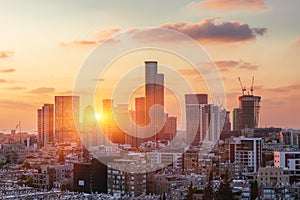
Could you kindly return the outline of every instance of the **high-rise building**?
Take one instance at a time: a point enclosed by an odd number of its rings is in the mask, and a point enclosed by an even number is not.
[[[241,110],[242,112],[241,108],[234,108],[233,113],[233,131],[238,131],[242,130],[242,126],[241,128],[242,123],[242,119]]]
[[[41,109],[37,109],[37,125],[38,137],[39,145],[40,147],[44,146],[43,141],[43,110]],[[15,132],[14,133],[15,135]]]
[[[104,133],[109,140],[113,143],[124,144],[125,142],[125,132],[130,129],[128,120],[130,119],[129,115],[128,106],[127,104],[118,104],[118,106],[117,107],[113,107],[113,100],[111,99],[103,99],[103,121],[101,125]]]
[[[255,138],[237,137],[239,138],[234,138],[232,142],[230,144],[229,154],[230,158],[230,162],[235,164],[240,169],[242,174],[246,174],[257,173],[262,161],[262,138]],[[237,170],[236,175],[239,175],[239,172]]]
[[[155,61],[145,61],[145,115],[146,113],[145,119],[145,123],[146,125],[150,124],[150,116],[152,113],[152,119],[154,123],[154,126],[151,126],[147,128],[148,134],[152,135],[156,134],[162,130],[157,130],[156,124],[159,124],[164,118],[164,113],[163,109],[161,110],[157,110],[155,109],[154,113],[150,112],[152,106],[157,105],[164,107],[164,75],[162,74],[158,74],[157,69],[157,62]]]
[[[104,141],[104,138],[102,138],[102,134],[100,134],[100,132],[94,109],[93,107],[89,105],[90,106],[86,106],[83,112],[83,128],[81,131],[81,140],[86,147],[97,146],[102,142]]]
[[[170,140],[171,140],[175,137],[177,130],[177,117],[173,117],[169,116],[171,117],[167,117],[164,127],[163,134],[161,139]]]
[[[197,146],[198,145],[205,139],[206,133],[208,129],[208,121],[207,116],[205,110],[205,105],[206,107],[208,101],[208,97],[207,94],[187,94],[185,95],[186,115],[186,126],[187,140],[189,143],[190,141],[193,146]]]
[[[135,115],[136,113],[135,121],[137,125],[141,126],[145,126],[145,114],[146,116],[145,107],[145,97],[137,97],[139,98],[135,98]]]
[[[248,128],[253,129],[258,127],[259,120],[260,102],[261,98],[260,96],[248,95],[242,95],[244,96],[239,96],[238,100],[239,100],[239,110],[234,111],[236,115],[234,115],[235,119],[234,120],[236,124],[235,128],[239,131],[245,128]]]
[[[231,127],[230,116],[230,111],[226,111],[226,115],[225,116],[223,130],[221,131],[231,131]]]
[[[54,143],[54,105],[52,104],[44,104],[44,106],[40,109],[37,110],[37,124],[38,134],[40,145],[40,146],[44,146],[51,145]]]
[[[79,142],[79,139],[77,130],[76,126],[79,122],[79,96],[55,96],[55,141],[59,143]]]

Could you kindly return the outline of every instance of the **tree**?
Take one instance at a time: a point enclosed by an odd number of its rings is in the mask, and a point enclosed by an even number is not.
[[[162,200],[166,200],[166,195],[167,194],[163,193],[160,199]]]
[[[193,190],[193,186],[192,181],[191,183],[188,190],[188,194],[187,195],[186,200],[193,200],[193,195],[194,191]]]
[[[212,187],[213,175],[213,171],[211,170],[210,172],[209,179],[208,183],[204,190],[203,200],[210,200],[214,199],[214,192]]]
[[[31,166],[29,162],[24,162],[23,164],[23,168],[30,169],[31,169]]]
[[[229,177],[228,175],[228,171],[226,171],[221,184],[220,185],[216,195],[216,199],[218,200],[222,200],[224,199],[229,200],[233,199],[233,193],[230,187]]]
[[[253,181],[255,182],[251,182],[251,200],[255,200],[258,196],[259,195],[259,191],[257,181]]]

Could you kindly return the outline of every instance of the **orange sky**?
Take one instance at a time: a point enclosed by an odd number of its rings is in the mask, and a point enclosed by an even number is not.
[[[251,3],[238,0],[233,0],[226,4],[224,0],[215,0],[193,1],[183,0],[174,2],[170,0],[151,2],[130,1],[126,3],[117,1],[111,3],[104,1],[93,0],[89,1],[49,1],[29,0],[24,2],[14,1],[2,2],[0,9],[0,16],[3,21],[0,27],[1,32],[0,39],[0,132],[8,133],[20,120],[24,130],[34,133],[36,129],[36,109],[40,107],[45,103],[53,103],[55,95],[68,95],[72,94],[76,78],[84,61],[98,44],[112,35],[139,28],[152,27],[167,28],[181,32],[191,37],[205,48],[208,55],[217,66],[224,82],[227,99],[227,109],[231,111],[238,105],[237,96],[241,94],[240,87],[237,77],[241,77],[244,84],[249,88],[251,84],[251,78],[255,75],[255,94],[262,97],[260,126],[273,126],[287,128],[300,128],[300,91],[299,67],[300,41],[299,2],[290,0],[286,1],[275,0],[271,1],[256,0]],[[176,38],[170,38],[163,35],[158,36],[152,33],[144,33],[147,39],[159,39],[163,41],[176,42]],[[192,79],[193,73],[185,74]]]

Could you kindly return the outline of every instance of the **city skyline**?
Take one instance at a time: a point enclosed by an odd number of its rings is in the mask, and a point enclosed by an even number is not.
[[[23,130],[32,133],[36,132],[36,110],[46,103],[54,104],[54,96],[72,95],[75,79],[82,63],[96,45],[105,39],[115,34],[138,27],[153,27],[170,28],[186,34],[194,39],[203,46],[220,72],[224,82],[227,95],[227,102],[226,109],[231,112],[231,120],[233,110],[238,104],[238,96],[242,94],[237,77],[241,77],[244,85],[250,88],[251,78],[255,75],[254,94],[262,97],[259,126],[293,128],[300,128],[298,114],[300,110],[299,100],[300,96],[299,90],[300,84],[298,75],[299,71],[300,31],[299,22],[295,19],[300,18],[295,1],[260,1],[262,4],[243,4],[233,3],[224,7],[224,4],[208,4],[209,0],[201,1],[187,1],[146,3],[130,2],[124,6],[117,2],[109,3],[102,1],[79,1],[75,4],[68,1],[39,2],[35,0],[31,0],[27,3],[3,2],[0,11],[2,18],[7,20],[1,27],[0,47],[0,89],[1,93],[0,104],[1,109],[0,124],[1,132],[8,133],[21,121]],[[223,31],[228,28],[231,34],[227,35]],[[157,14],[153,16],[152,9],[156,10]],[[213,35],[208,28],[215,30]],[[167,16],[164,9],[168,9]],[[194,28],[197,32],[191,32]]]

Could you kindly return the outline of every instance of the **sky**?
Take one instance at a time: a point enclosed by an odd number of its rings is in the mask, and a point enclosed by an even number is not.
[[[231,111],[238,106],[237,97],[242,93],[237,77],[241,77],[243,84],[249,89],[253,75],[255,77],[254,94],[262,97],[260,120],[260,127],[300,128],[300,80],[299,76],[300,72],[300,15],[298,11],[300,1],[296,0],[196,0],[192,1],[186,0],[145,1],[127,0],[104,1],[100,0],[14,0],[8,1],[0,0],[0,15],[1,21],[0,32],[0,132],[7,133],[17,125],[18,121],[22,121],[22,129],[32,133],[36,133],[36,110],[46,103],[54,103],[54,95],[71,95],[78,75],[84,62],[95,48],[104,41],[114,35],[142,28],[165,28],[181,32],[194,39],[198,44],[202,46],[219,71],[223,81],[226,94],[226,109]],[[176,38],[162,37],[160,41],[171,40],[176,43]],[[153,39],[154,34],[145,34],[148,38]]]

